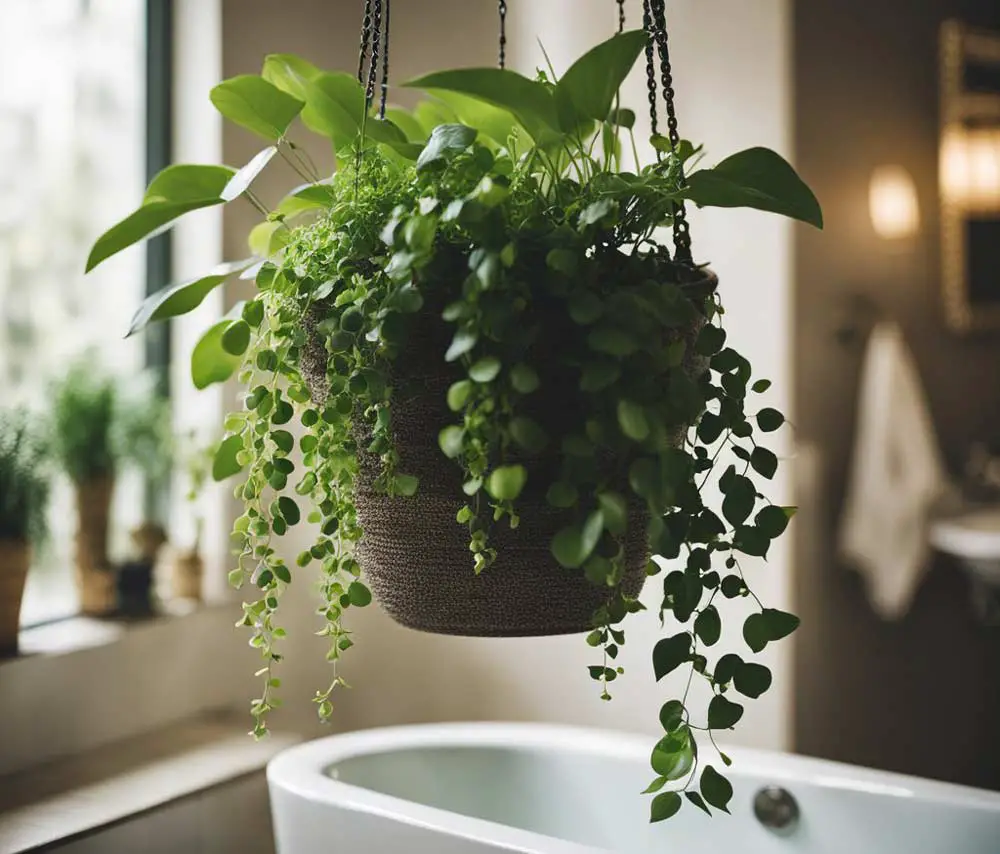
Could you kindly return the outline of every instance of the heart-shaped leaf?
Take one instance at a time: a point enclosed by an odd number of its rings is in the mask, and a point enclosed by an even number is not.
[[[304,107],[303,101],[289,94],[262,77],[254,75],[241,75],[221,82],[211,90],[210,99],[221,114],[231,121],[272,142],[276,142],[282,138],[289,125]]]
[[[700,206],[729,207],[746,207],[780,214],[809,223],[819,228],[823,227],[822,211],[816,197],[786,160],[772,150],[758,147],[740,152],[722,161],[713,169],[697,171],[688,177],[685,196]]]

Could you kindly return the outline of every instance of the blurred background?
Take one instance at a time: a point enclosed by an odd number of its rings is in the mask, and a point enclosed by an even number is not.
[[[792,422],[773,448],[785,460],[774,493],[801,508],[788,536],[753,570],[760,598],[803,618],[800,631],[762,656],[775,675],[775,688],[748,708],[734,741],[1000,790],[1000,608],[1000,200],[1000,7],[992,0],[668,0],[681,136],[704,143],[710,164],[751,145],[770,146],[790,159],[825,207],[824,232],[750,212],[692,212],[693,250],[719,274],[730,337],[774,385],[767,396]],[[249,205],[197,213],[144,248],[131,249],[84,279],[84,259],[94,238],[139,202],[148,178],[170,161],[245,164],[260,146],[248,132],[221,123],[206,94],[219,79],[258,71],[266,53],[294,52],[325,68],[353,69],[362,4],[354,0],[0,0],[0,409],[24,404],[52,424],[60,473],[51,486],[46,544],[34,552],[16,631],[0,665],[0,850],[125,851],[165,843],[163,850],[270,850],[263,765],[276,749],[332,730],[317,725],[309,698],[327,679],[310,583],[296,583],[286,597],[282,708],[268,743],[243,736],[256,658],[236,629],[240,597],[226,588],[228,526],[237,509],[228,488],[211,483],[208,460],[226,409],[240,406],[235,385],[195,392],[186,361],[197,337],[241,294],[239,282],[212,295],[194,314],[135,338],[123,338],[141,296],[245,252],[245,234],[259,217]],[[523,641],[446,638],[409,632],[373,608],[351,617],[357,645],[344,664],[351,685],[336,705],[333,731],[397,723],[477,719],[550,720],[651,733],[668,688],[653,682],[647,650],[659,631],[654,612],[637,615],[623,659],[627,673],[610,704],[602,703],[585,673],[589,650],[578,637]],[[442,66],[492,65],[497,53],[497,9],[492,0],[405,0],[393,8],[392,72],[398,82]],[[557,69],[615,30],[618,14],[613,0],[509,0],[507,66],[528,73],[543,64],[540,39]],[[273,203],[290,181],[279,163],[254,188]],[[621,99],[638,111],[641,140],[645,77],[637,67]],[[319,165],[332,165],[321,141],[300,135]],[[294,557],[307,535],[296,531],[282,548]],[[630,27],[641,22],[641,3],[628,0]],[[80,528],[93,515],[106,538]],[[410,105],[411,94],[393,90],[389,100]]]

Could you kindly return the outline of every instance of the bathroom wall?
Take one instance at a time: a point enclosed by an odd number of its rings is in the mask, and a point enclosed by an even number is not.
[[[810,0],[795,4],[795,143],[799,167],[823,203],[827,224],[825,232],[797,231],[795,281],[795,421],[802,454],[799,531],[794,570],[795,600],[803,620],[796,650],[795,747],[805,753],[984,786],[1000,787],[1000,635],[974,623],[965,580],[949,560],[937,559],[909,614],[898,623],[881,623],[868,608],[859,579],[834,558],[834,536],[852,440],[861,345],[843,346],[834,337],[850,294],[863,294],[903,325],[924,381],[944,452],[953,470],[959,470],[970,441],[1000,438],[1000,332],[969,338],[957,338],[943,327],[940,295],[937,182],[937,26],[949,15],[1000,29],[1000,6],[991,0]],[[916,181],[921,213],[920,234],[897,246],[876,238],[868,218],[868,181],[874,168],[885,163],[904,166]]]
[[[602,703],[585,670],[593,655],[580,637],[507,640],[445,638],[419,634],[397,627],[374,607],[351,618],[357,644],[345,662],[345,672],[354,689],[341,696],[335,727],[350,728],[418,721],[489,718],[563,721],[641,731],[656,730],[658,708],[678,687],[653,683],[649,662],[650,645],[661,631],[652,612],[636,617],[623,658],[627,672],[611,704]],[[682,132],[707,144],[711,161],[753,144],[767,144],[790,155],[791,123],[789,0],[759,0],[753,4],[732,4],[730,0],[677,0],[670,7]],[[692,213],[693,231],[698,259],[711,261],[724,283],[731,337],[746,350],[778,390],[770,403],[784,406],[789,385],[791,227],[777,217],[728,212]],[[266,52],[296,51],[323,65],[351,68],[356,62],[359,2],[298,0],[280,6],[265,0],[224,0],[224,74],[255,72]],[[413,0],[393,6],[392,72],[396,81],[441,65],[492,65],[496,60],[496,4],[486,0]],[[611,0],[563,0],[559,2],[510,4],[508,57],[511,67],[530,72],[542,61],[535,37],[541,35],[557,69],[615,30],[617,9]],[[292,631],[283,668],[284,720],[312,718],[308,699],[325,678],[321,643],[311,636],[311,585],[298,583],[289,593],[286,624]],[[760,746],[791,746],[790,643],[766,651],[776,677],[771,694],[751,705],[733,740]],[[785,545],[774,549],[770,562],[753,568],[761,595],[776,607],[789,608],[789,556]],[[249,207],[228,209],[225,227],[226,257],[242,257],[242,236],[255,217]],[[225,129],[225,161],[239,166],[252,156],[261,144],[237,129]],[[278,167],[262,177],[258,190],[272,204],[291,179]],[[645,98],[643,70],[638,70],[627,86],[626,99],[641,111]],[[641,3],[628,0],[631,27],[639,24]],[[329,164],[329,154],[322,144],[312,146],[313,157]],[[776,498],[789,496],[788,481],[775,482]],[[779,438],[774,450],[785,457],[789,448]],[[647,588],[648,602],[656,600],[656,582]],[[290,541],[286,547],[294,555],[299,544]]]

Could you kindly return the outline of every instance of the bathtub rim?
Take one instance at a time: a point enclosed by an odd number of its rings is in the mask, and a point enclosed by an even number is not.
[[[323,737],[286,749],[271,760],[267,767],[267,785],[312,802],[371,814],[452,836],[508,848],[512,851],[554,854],[595,854],[605,850],[411,801],[338,780],[328,773],[339,762],[363,756],[430,748],[537,748],[547,752],[570,752],[640,761],[646,767],[655,736],[568,725],[515,722],[457,722],[378,727]],[[899,798],[927,798],[938,803],[986,811],[1000,816],[1000,792],[798,755],[722,744],[721,748],[733,759],[733,767],[727,770],[735,777],[753,776],[763,782],[788,785],[794,793],[794,784],[806,784]]]

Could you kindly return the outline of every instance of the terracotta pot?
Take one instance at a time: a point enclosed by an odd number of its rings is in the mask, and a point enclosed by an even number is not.
[[[31,559],[31,548],[26,542],[5,540],[0,540],[0,656],[15,655],[18,650],[18,640],[20,611],[26,579]]]
[[[411,628],[442,634],[477,636],[537,636],[585,632],[594,627],[594,613],[609,601],[610,589],[588,581],[581,571],[568,570],[557,564],[550,552],[551,539],[573,516],[550,506],[544,494],[557,475],[560,454],[530,458],[531,478],[516,503],[523,521],[513,531],[505,521],[492,527],[489,543],[499,554],[494,564],[480,575],[474,574],[466,527],[456,523],[456,514],[466,501],[462,491],[463,475],[458,465],[444,456],[437,442],[440,429],[456,420],[446,403],[447,388],[465,375],[462,368],[443,359],[455,328],[440,318],[440,309],[427,305],[414,319],[404,348],[391,365],[393,444],[399,455],[399,471],[420,477],[416,498],[390,497],[374,488],[382,466],[377,456],[360,452],[354,503],[363,533],[356,555],[379,603],[394,620]],[[526,410],[552,436],[564,435],[584,423],[577,375],[560,364],[558,349],[562,334],[559,323],[571,323],[561,307],[535,347],[532,363],[540,368],[544,393],[528,398]],[[637,500],[630,501],[625,539],[625,571],[619,590],[628,597],[638,597],[645,580],[649,553],[645,505]],[[325,348],[314,331],[320,316],[307,317],[305,323],[310,342],[303,352],[303,371],[316,403],[324,403],[328,395]],[[714,273],[698,270],[692,283],[709,293],[718,283]],[[703,323],[665,334],[685,337],[691,346]],[[704,360],[696,358],[684,366],[694,374],[704,369]],[[622,469],[612,458],[600,461],[608,473]],[[623,474],[617,474],[619,492],[631,496]],[[358,434],[359,449],[368,446],[370,438]],[[680,427],[675,438],[680,444],[686,431]]]
[[[79,595],[81,612],[88,615],[100,616],[112,613],[116,605],[116,591],[115,576],[108,557],[108,541],[112,499],[114,488],[114,476],[96,477],[76,485],[77,529],[75,539],[75,576]]]

